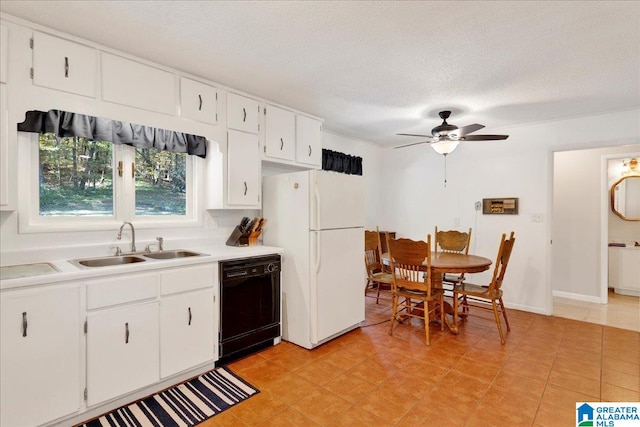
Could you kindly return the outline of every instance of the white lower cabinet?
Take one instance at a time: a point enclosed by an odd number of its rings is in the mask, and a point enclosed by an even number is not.
[[[135,304],[123,307],[101,310],[87,314],[87,404],[90,406],[119,396],[159,381],[159,332],[158,301]]]
[[[79,411],[81,398],[80,373],[80,338],[82,333],[80,323],[80,286],[59,285],[54,288],[32,290],[4,291],[0,294],[0,325],[1,331],[0,354],[0,425],[9,427],[36,426]]]
[[[214,290],[211,288],[163,297],[160,304],[160,374],[162,378],[172,375],[214,359],[214,351],[217,328],[213,329],[217,322],[214,316]]]

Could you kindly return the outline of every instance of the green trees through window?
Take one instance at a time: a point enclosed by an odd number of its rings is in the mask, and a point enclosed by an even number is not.
[[[136,149],[135,171],[136,169],[135,192],[136,197],[135,210],[136,216],[147,215],[186,215],[186,155],[151,149]]]
[[[115,146],[110,142],[86,140],[78,137],[58,138],[51,134],[41,134],[39,138],[39,174],[40,216],[115,216],[114,205],[116,200],[120,203],[129,203],[126,196],[114,190],[114,179],[118,178],[114,173],[114,165],[123,154],[117,154]],[[174,153],[152,149],[144,149],[125,146],[123,150],[135,150],[135,178],[134,182],[135,206],[135,216],[185,216],[187,203],[187,155],[182,153]],[[131,170],[125,167],[122,172],[131,174]]]
[[[78,137],[58,138],[51,134],[42,134],[39,138],[39,174],[40,206],[39,211],[41,216],[113,216],[114,203],[113,186],[113,161],[112,144],[108,142],[90,141]]]

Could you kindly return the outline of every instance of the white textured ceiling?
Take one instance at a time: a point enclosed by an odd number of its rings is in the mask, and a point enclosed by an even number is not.
[[[491,133],[503,127],[640,107],[640,1],[425,2],[375,1],[276,1],[19,1],[1,0],[0,11],[229,86],[281,104],[325,118],[325,129],[382,144],[395,145],[412,141],[395,133],[426,133],[441,122],[436,113],[444,108],[454,111],[450,122],[459,126],[477,122],[488,127],[477,133]]]

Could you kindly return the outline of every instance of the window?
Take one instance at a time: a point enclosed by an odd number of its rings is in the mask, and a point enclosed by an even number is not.
[[[51,134],[41,134],[39,140],[39,216],[114,216],[113,169],[113,159],[112,144],[108,142],[96,141],[90,141],[79,137],[57,138]]]
[[[174,153],[152,149],[144,149],[136,148],[135,165],[135,216],[176,215],[186,216],[186,188],[187,170],[186,153]]]
[[[21,172],[21,182],[27,182],[30,197],[20,198],[21,212],[28,212],[28,221],[20,221],[20,232],[53,231],[57,229],[76,230],[111,229],[123,221],[135,221],[136,226],[150,223],[157,227],[160,222],[170,222],[175,225],[194,225],[197,219],[195,206],[194,181],[195,166],[194,157],[184,153],[175,153],[149,148],[139,148],[103,141],[94,141],[79,137],[57,137],[52,134],[40,134],[20,133],[20,139],[30,139],[19,143],[19,150],[27,150],[25,154],[32,166],[28,172]]]

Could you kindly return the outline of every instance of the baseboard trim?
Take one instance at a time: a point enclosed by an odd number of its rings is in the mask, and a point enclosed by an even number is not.
[[[581,294],[572,293],[560,291],[555,291],[555,289],[552,293],[553,297],[558,297],[587,302],[596,303],[601,304],[601,298],[599,297]]]

